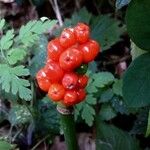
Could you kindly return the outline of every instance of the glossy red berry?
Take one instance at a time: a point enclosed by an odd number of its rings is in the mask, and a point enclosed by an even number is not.
[[[60,66],[59,63],[55,62],[51,60],[49,60],[45,67],[46,72],[47,76],[52,83],[61,81],[62,78],[64,74],[64,72]]]
[[[49,88],[51,84],[48,78],[47,77],[45,72],[44,69],[43,69],[39,70],[39,71],[36,75],[37,82],[41,90],[46,91],[44,92],[48,92]]]
[[[88,80],[89,79],[88,76],[84,75],[80,75],[78,79],[78,87],[81,88],[85,88],[87,86]]]
[[[78,23],[76,27],[75,28],[75,34],[78,42],[80,43],[84,43],[89,39],[90,35],[90,31],[89,26],[83,23]]]
[[[63,103],[67,106],[71,106],[76,104],[77,102],[77,97],[78,99],[77,92],[73,90],[68,90],[70,91],[66,91],[66,94],[65,92]]]
[[[76,74],[72,72],[70,73],[66,73],[63,78],[62,81],[62,85],[63,85],[65,89],[69,89],[70,90],[75,88],[77,84],[78,80],[78,78],[77,74]]]
[[[58,61],[59,59],[60,54],[62,53],[64,49],[63,48],[60,44],[59,39],[57,38],[49,42],[47,48],[48,54],[48,58],[49,58],[55,61]]]
[[[75,44],[76,43],[76,39],[75,35],[74,30],[73,28],[66,28],[66,30],[65,28],[61,34],[59,40],[60,38],[60,44],[65,48],[67,48]]]
[[[71,71],[80,66],[82,62],[83,57],[82,52],[75,48],[71,48],[69,49],[68,49],[61,54],[59,60],[59,61],[61,68],[67,71]]]
[[[62,100],[64,96],[65,92],[65,91],[64,87],[60,84],[54,83],[56,84],[52,84],[49,89],[48,93],[48,97],[54,101],[57,101],[55,102]]]
[[[77,99],[78,103],[79,103],[85,99],[86,97],[86,93],[84,89],[79,89],[77,92],[78,99],[77,97],[78,101]]]
[[[80,49],[83,53],[83,61],[84,63],[88,63],[94,60],[97,55],[100,51],[100,47],[98,43],[97,42],[93,40],[90,40],[84,44],[80,46]]]

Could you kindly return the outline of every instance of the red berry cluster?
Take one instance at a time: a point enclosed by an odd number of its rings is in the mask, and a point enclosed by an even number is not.
[[[47,61],[45,67],[40,70],[39,71],[36,76],[37,80],[39,86],[43,91],[48,92],[48,95],[53,101],[58,102],[60,101],[61,103],[67,106],[71,106],[76,104],[84,100],[86,96],[86,93],[84,89],[86,86],[88,81],[88,77],[85,75],[79,75],[75,70],[83,64],[86,64],[94,60],[94,59],[100,50],[100,47],[98,43],[90,38],[90,31],[89,26],[88,26],[83,23],[79,23],[73,28],[67,28],[62,31],[61,35],[48,43],[47,50]]]

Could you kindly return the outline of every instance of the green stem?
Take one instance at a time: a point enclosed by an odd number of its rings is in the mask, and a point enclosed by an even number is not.
[[[78,147],[76,135],[75,128],[74,115],[70,114],[65,115],[61,114],[60,113],[61,123],[63,129],[65,140],[67,146],[67,150],[76,150],[80,149]]]

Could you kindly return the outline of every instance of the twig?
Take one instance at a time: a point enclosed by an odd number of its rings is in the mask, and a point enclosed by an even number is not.
[[[37,147],[50,136],[48,135],[46,136],[37,143],[31,150],[36,150]]]
[[[61,14],[58,4],[57,0],[49,0],[49,1],[51,4],[54,11],[56,15],[56,17],[58,20],[60,26],[63,26],[63,23]]]
[[[116,60],[112,60],[108,62],[104,62],[103,64],[104,66],[108,65],[112,65],[117,63],[122,62],[131,58],[131,56],[129,55],[127,56],[125,56],[121,58]]]

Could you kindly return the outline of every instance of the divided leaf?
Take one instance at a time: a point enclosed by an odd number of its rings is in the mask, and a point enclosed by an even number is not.
[[[2,30],[5,24],[5,19],[0,19],[0,30]]]
[[[26,24],[27,25],[22,26],[19,32],[19,38],[23,44],[25,44],[27,46],[31,45],[33,43],[37,40],[39,39],[39,35],[46,31],[50,29],[55,25],[57,21],[55,20],[48,20],[44,22],[43,23],[40,19],[39,21],[33,20],[35,21],[31,21]]]
[[[94,110],[93,105],[97,104],[96,103],[96,98],[94,98],[92,94],[88,94],[85,100],[79,104],[76,105],[75,110],[75,118],[76,118],[81,114],[82,119],[85,120],[86,123],[90,126],[94,125],[93,124],[95,113],[95,108]]]
[[[102,52],[103,51],[108,49],[117,42],[121,40],[120,36],[125,32],[125,28],[124,26],[120,26],[121,24],[120,22],[112,18],[108,15],[102,15],[104,16],[96,17],[95,18],[91,25],[92,28],[91,37],[99,42],[102,48]]]
[[[30,112],[26,106],[21,105],[17,104],[18,105],[14,105],[11,109],[8,116],[8,119],[12,125],[18,125],[25,124],[30,122],[32,118],[32,116]]]
[[[9,49],[12,45],[13,43],[14,34],[14,30],[12,29],[13,30],[8,30],[5,35],[1,38],[0,43],[0,49],[5,50]]]
[[[116,117],[117,114],[116,113],[113,108],[109,105],[108,104],[106,105],[102,105],[101,110],[100,108],[100,113],[99,117],[103,120],[106,120],[107,121],[115,117]]]
[[[23,77],[28,76],[29,74],[29,70],[25,68],[22,65],[14,67],[14,68],[11,67],[6,64],[0,64],[0,83],[3,90],[8,93],[10,92],[14,95],[18,94],[21,99],[27,100],[31,100],[32,96],[32,93],[30,89],[28,88],[30,85],[29,81],[22,78]]]
[[[93,77],[94,82],[92,83],[97,87],[101,88],[105,87],[105,86],[110,84],[114,82],[115,79],[112,73],[108,72],[101,72],[99,73],[93,74],[92,79]]]
[[[27,54],[25,50],[21,48],[15,48],[11,49],[10,51],[8,51],[7,55],[7,59],[10,65],[14,65],[15,64],[19,61],[23,60],[25,58],[26,54]]]

